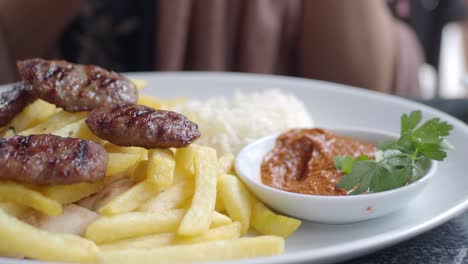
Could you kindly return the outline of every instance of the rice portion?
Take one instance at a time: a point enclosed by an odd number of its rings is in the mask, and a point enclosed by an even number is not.
[[[194,100],[190,100],[186,103],[177,106],[172,110],[182,113],[199,125],[201,136],[195,143],[211,146],[216,149],[219,155],[226,153],[230,153],[237,154],[241,148],[259,138],[278,132],[283,132],[291,128],[313,127],[313,121],[303,103],[294,95],[277,90],[266,90],[257,92],[248,93],[236,92],[232,98],[220,97],[212,97],[205,101]]]

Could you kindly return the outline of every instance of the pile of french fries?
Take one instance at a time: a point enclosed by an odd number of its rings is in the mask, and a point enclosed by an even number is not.
[[[64,137],[76,137],[95,141],[103,145],[110,155],[106,176],[98,182],[51,186],[35,186],[11,182],[0,182],[0,256],[27,258],[50,261],[114,263],[171,263],[228,260],[281,254],[284,249],[284,239],[296,230],[301,224],[299,220],[276,214],[266,207],[252,195],[233,170],[234,155],[218,156],[213,148],[193,144],[182,149],[146,149],[135,147],[120,147],[98,138],[91,133],[85,123],[87,113],[69,113],[41,100],[37,100],[26,108],[0,131],[0,137],[8,138],[16,134],[23,135],[48,133]],[[147,96],[140,96],[139,103],[157,109],[165,109],[181,100],[165,101]]]

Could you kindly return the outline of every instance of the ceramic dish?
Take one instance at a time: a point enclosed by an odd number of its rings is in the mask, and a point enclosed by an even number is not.
[[[420,194],[432,179],[437,170],[437,162],[432,161],[426,171],[425,176],[415,182],[403,187],[383,192],[359,195],[337,196],[326,196],[301,194],[279,190],[263,184],[261,180],[260,168],[263,158],[274,146],[278,135],[276,134],[258,140],[243,148],[236,157],[236,169],[242,180],[246,183],[250,190],[266,204],[282,213],[302,219],[328,224],[336,224],[353,223],[381,217],[387,215],[403,208],[411,201]],[[397,139],[398,135],[376,130],[363,128],[332,128],[331,130],[338,135],[345,136],[376,145],[380,142]]]
[[[408,239],[435,227],[451,219],[468,209],[468,184],[466,154],[468,147],[468,127],[460,121],[448,115],[429,107],[400,98],[342,85],[304,79],[245,74],[207,73],[141,73],[128,75],[146,80],[148,84],[143,93],[165,98],[178,97],[197,98],[201,99],[216,95],[231,95],[237,90],[252,91],[256,89],[267,89],[278,88],[295,94],[304,101],[314,120],[317,127],[369,127],[394,133],[399,132],[399,123],[392,120],[399,120],[400,115],[420,108],[426,118],[439,117],[454,125],[454,129],[449,139],[456,149],[450,153],[449,158],[440,164],[438,169],[432,180],[419,196],[408,204],[406,208],[388,216],[355,224],[337,225],[328,225],[309,222],[304,222],[298,231],[286,240],[286,253],[276,257],[252,259],[248,263],[297,263],[301,262],[314,263],[328,263],[341,261],[369,253]],[[0,263],[16,264],[25,263],[41,263],[36,261],[18,260],[0,258]],[[246,259],[229,263],[246,263]]]

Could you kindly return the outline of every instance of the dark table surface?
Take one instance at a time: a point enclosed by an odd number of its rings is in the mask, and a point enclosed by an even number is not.
[[[434,229],[412,239],[394,246],[363,257],[346,262],[346,264],[372,264],[376,263],[383,264],[397,263],[428,264],[439,263],[468,264],[468,212],[466,212],[450,221]],[[468,123],[468,99],[462,99],[446,100],[436,99],[421,102],[448,113]]]

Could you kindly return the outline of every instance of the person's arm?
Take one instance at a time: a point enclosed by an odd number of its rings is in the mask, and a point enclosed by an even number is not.
[[[58,38],[65,28],[78,13],[82,0],[46,0],[0,0],[0,42],[0,54],[8,54],[8,58],[0,57],[0,68],[10,67],[14,67],[14,62],[19,59],[43,56],[50,52]],[[0,77],[0,83],[6,76]],[[0,69],[0,72],[6,72]]]
[[[303,55],[299,60],[300,75],[313,78],[339,82],[386,92],[391,92],[395,91],[394,85],[396,81],[399,49],[405,48],[398,44],[399,37],[395,22],[386,5],[385,1],[371,0],[348,1],[336,0],[329,0],[325,1],[303,1],[303,19],[301,37],[302,35],[300,50]],[[417,74],[415,74],[409,78],[418,78]]]

